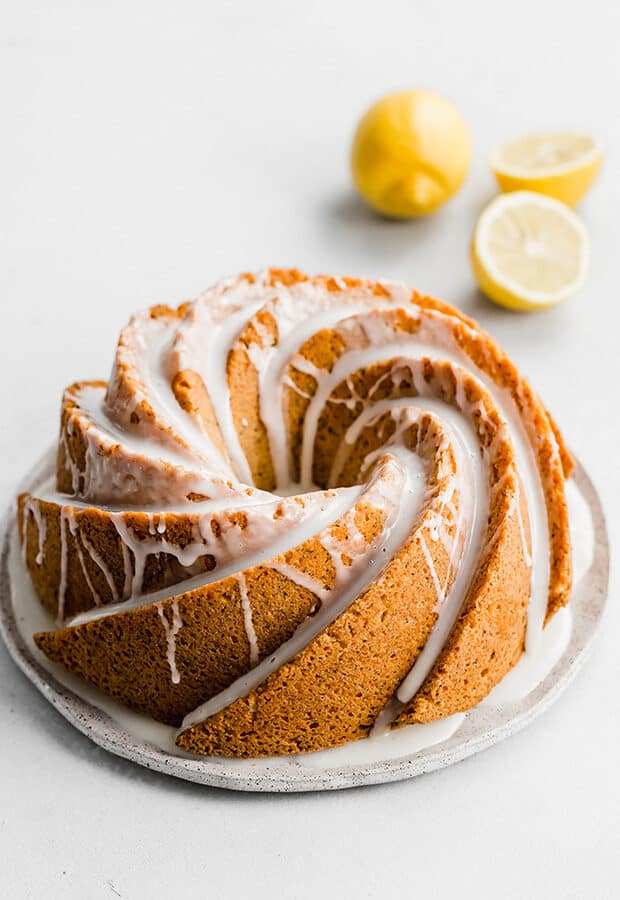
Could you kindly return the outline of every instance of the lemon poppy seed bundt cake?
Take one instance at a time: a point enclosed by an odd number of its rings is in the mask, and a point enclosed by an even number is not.
[[[537,641],[548,619],[568,601],[571,583],[569,528],[563,485],[573,465],[550,415],[505,354],[475,323],[447,305],[396,283],[305,276],[296,271],[272,270],[225,281],[180,308],[156,307],[136,315],[121,334],[109,382],[75,382],[63,395],[55,482],[18,498],[18,520],[24,557],[37,596],[56,625],[34,637],[46,657],[131,709],[178,728],[177,745],[189,753],[248,757],[313,751],[366,737],[379,725],[386,729],[448,717],[477,705]]]

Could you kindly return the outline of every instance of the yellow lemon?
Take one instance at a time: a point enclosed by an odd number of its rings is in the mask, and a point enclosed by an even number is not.
[[[586,228],[574,212],[561,202],[534,192],[519,191],[499,195],[483,210],[475,229],[471,250],[473,270],[482,291],[491,299],[502,306],[519,310],[540,309],[557,304],[574,293],[581,287],[589,268],[590,243]]]
[[[468,171],[471,155],[471,141],[468,126],[455,106],[438,94],[417,90],[391,94],[381,99],[368,110],[358,124],[351,151],[351,168],[354,184],[365,201],[376,210],[390,217],[403,218],[423,216],[435,211],[460,188]]]
[[[490,164],[502,191],[531,190],[553,197],[571,206],[575,206],[582,198],[590,187],[600,168],[603,155],[602,147],[588,135],[571,132],[532,134],[501,146],[491,157]]]

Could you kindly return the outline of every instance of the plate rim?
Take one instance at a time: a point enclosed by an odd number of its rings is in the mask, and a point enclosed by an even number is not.
[[[10,656],[25,676],[66,721],[104,750],[148,769],[210,787],[247,792],[291,793],[340,789],[399,781],[434,771],[465,759],[522,730],[548,708],[571,682],[587,658],[605,613],[608,591],[609,567],[609,539],[601,498],[582,464],[575,457],[575,469],[571,476],[588,505],[592,519],[595,552],[586,576],[592,574],[592,588],[600,607],[583,638],[582,645],[563,671],[557,672],[569,648],[539,685],[527,697],[515,704],[515,712],[494,726],[484,727],[486,710],[480,716],[480,705],[470,712],[464,724],[453,735],[434,745],[400,758],[328,767],[303,767],[303,755],[292,759],[289,767],[280,761],[271,766],[265,759],[247,760],[246,769],[235,771],[228,760],[222,761],[217,758],[188,758],[175,755],[133,735],[110,715],[64,685],[37,660],[21,634],[15,619],[9,565],[11,542],[16,524],[16,502],[12,501],[4,518],[0,562],[0,631]],[[49,449],[22,479],[14,496],[29,488],[50,464]],[[481,720],[479,730],[468,737],[457,737],[473,714]],[[261,771],[252,772],[253,765]]]

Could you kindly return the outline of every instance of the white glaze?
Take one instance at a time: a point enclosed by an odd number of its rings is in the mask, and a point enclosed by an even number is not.
[[[208,391],[225,445],[231,458],[232,464],[238,479],[248,484],[253,484],[249,465],[242,451],[233,421],[230,405],[230,396],[226,373],[227,358],[231,345],[250,319],[261,308],[261,301],[247,301],[238,308],[230,305],[227,310],[227,317],[218,323],[218,310],[205,295],[199,299],[183,327],[175,339],[175,349],[179,356],[179,369],[191,369],[200,375]]]
[[[36,565],[40,566],[43,561],[47,531],[47,525],[45,517],[42,513],[38,499],[32,496],[28,496],[24,501],[23,510],[22,535],[22,550],[24,562],[26,558],[26,551],[27,547],[26,540],[27,529],[29,517],[33,518],[36,524],[38,532],[38,550],[35,559]]]
[[[577,586],[591,566],[594,550],[592,514],[583,496],[577,488],[572,478],[566,485],[566,496],[568,508],[571,538],[573,584]]]
[[[283,554],[341,517],[358,499],[362,491],[362,486],[318,493],[309,496],[307,507],[302,507],[291,498],[273,502],[267,510],[255,506],[248,510],[248,521],[255,512],[259,517],[255,531],[247,529],[234,541],[224,541],[218,552],[218,565],[211,572],[190,577],[181,583],[147,594],[141,593],[141,581],[147,556],[162,549],[174,554],[182,564],[191,564],[201,556],[216,550],[211,530],[205,525],[201,530],[202,539],[182,549],[154,538],[150,540],[137,540],[125,523],[122,514],[114,514],[114,521],[123,545],[128,547],[135,561],[135,573],[131,580],[130,590],[126,600],[87,611],[72,619],[70,624],[75,625],[112,615],[164,600],[175,595],[197,589],[238,573],[241,566],[245,569],[265,563],[273,557]],[[283,503],[288,513],[274,520],[272,511]]]
[[[536,652],[523,654],[518,663],[493,690],[483,703],[494,707],[516,702],[529,694],[547,675],[566,650],[570,639],[572,622],[570,607],[565,607],[556,613],[543,631],[542,639]],[[573,583],[575,589],[589,570],[592,562],[594,551],[594,537],[591,513],[583,496],[571,478],[566,486],[566,495],[568,507],[571,536]]]
[[[532,655],[540,638],[547,601],[549,572],[546,507],[532,447],[533,425],[519,413],[516,400],[478,369],[454,341],[446,315],[420,310],[410,303],[411,292],[403,285],[386,284],[389,295],[385,300],[354,291],[338,297],[310,284],[268,287],[260,276],[253,285],[230,282],[217,286],[197,301],[183,320],[151,319],[147,313],[133,318],[118,358],[135,372],[138,382],[133,399],[112,415],[98,389],[82,388],[78,403],[91,419],[85,471],[79,471],[69,456],[66,435],[62,435],[74,489],[85,495],[104,491],[109,474],[96,451],[99,446],[121,441],[130,454],[120,472],[123,477],[144,459],[163,463],[179,482],[155,484],[154,495],[183,509],[188,490],[226,502],[267,503],[267,494],[246,488],[251,480],[232,421],[225,367],[231,346],[250,319],[258,339],[246,347],[260,384],[260,417],[267,431],[279,495],[313,490],[312,463],[319,416],[326,402],[343,403],[352,411],[361,402],[363,410],[349,430],[344,443],[350,445],[361,428],[381,407],[355,395],[350,375],[374,362],[391,358],[401,365],[417,359],[447,360],[469,372],[490,390],[512,441],[523,486],[529,521],[524,522],[518,493],[513,496],[508,515],[517,514],[526,563],[532,563],[532,597],[528,614],[527,651]],[[391,410],[403,407],[405,423],[410,409],[432,411],[441,418],[458,459],[460,500],[455,538],[449,540],[439,520],[430,535],[449,544],[452,589],[439,582],[425,538],[418,536],[436,589],[439,616],[430,637],[397,694],[401,704],[413,696],[432,667],[457,616],[482,553],[489,506],[486,452],[480,460],[479,443],[464,421],[471,415],[457,379],[457,409],[425,395],[425,382],[415,381],[420,397],[388,402]],[[161,600],[229,575],[241,576],[238,571],[281,554],[317,531],[318,522],[308,515],[298,528],[288,528],[287,541],[271,534],[259,545],[220,558],[213,574],[189,578],[181,585],[143,596],[143,571],[149,554],[159,552],[171,553],[188,569],[207,551],[209,530],[199,526],[197,540],[182,549],[166,541],[160,519],[152,524],[151,540],[136,540],[119,509],[111,514],[122,544],[126,575],[121,603],[113,578],[82,539],[82,545],[105,575],[116,602],[78,616],[72,625]],[[289,566],[285,575],[312,590],[323,603],[320,612],[301,624],[293,638],[236,683],[188,716],[184,726],[212,714],[248,691],[303,648],[356,598],[377,575],[366,563],[374,550],[356,536],[354,522],[349,519],[346,547],[334,545],[326,528],[321,538],[334,563],[337,585],[329,592]],[[284,420],[285,406],[284,385],[300,391],[285,373],[290,363],[316,380],[303,425],[300,484],[291,484]],[[232,461],[231,467],[199,423],[180,408],[170,387],[173,374],[190,367],[202,377]],[[364,334],[368,346],[345,351],[330,372],[318,368],[298,353],[305,340],[322,328],[339,325],[352,334]],[[409,517],[409,508],[421,509],[421,496],[403,513],[398,498],[376,489],[376,503],[386,514],[385,547],[388,561],[410,533],[415,517]],[[67,530],[75,535],[74,513],[63,507],[60,519],[61,551],[59,614],[62,618],[66,586]],[[413,336],[395,330],[393,323],[372,310],[407,305],[408,314],[419,317],[420,328]],[[390,464],[398,470],[401,486],[414,491],[416,455],[393,446]],[[259,659],[249,602],[240,585],[245,628],[253,664]],[[343,514],[354,498],[337,487],[329,512]],[[132,414],[145,402],[155,412],[155,420],[132,423]],[[254,315],[261,307],[276,324],[277,342]],[[350,398],[332,398],[331,393],[342,381],[350,386]],[[169,651],[177,633],[164,617]],[[78,543],[78,552],[93,598],[97,602]],[[341,565],[342,553],[354,557],[352,566]],[[286,562],[273,563],[283,573]],[[268,517],[262,517],[263,538]]]
[[[249,649],[250,665],[254,666],[258,663],[259,657],[259,647],[255,629],[254,627],[251,603],[248,596],[244,574],[240,573],[237,578],[240,593],[245,632],[248,641]]]
[[[321,768],[328,766],[343,766],[358,765],[386,759],[408,756],[447,740],[458,731],[465,719],[465,714],[456,714],[428,724],[417,724],[387,731],[383,735],[363,740],[354,741],[341,746],[311,753],[304,754],[303,761],[305,765]]]
[[[424,335],[424,326],[412,340],[394,342],[394,329],[380,317],[372,314],[364,318],[362,325],[372,343],[367,349],[342,355],[330,373],[319,374],[314,366],[311,374],[317,381],[317,390],[305,414],[301,458],[301,484],[311,485],[312,454],[320,412],[335,387],[355,371],[385,358],[386,347],[407,359],[428,357],[432,360],[437,350],[436,340],[430,344],[429,337],[438,337],[431,326],[431,335]],[[459,567],[445,612],[438,619],[429,639],[411,671],[397,692],[399,703],[405,703],[412,698],[433,666],[456,619],[482,551],[488,508],[484,487],[486,483],[477,467],[471,483],[476,486],[468,499],[473,510],[472,527],[459,529],[465,536],[464,564]],[[514,401],[507,391],[496,391],[493,395],[500,394],[499,407],[514,445],[525,487],[534,515],[528,524],[533,541],[547,533],[547,518],[544,497],[535,459]],[[532,544],[538,551],[529,609],[527,651],[532,653],[540,636],[547,601],[549,570],[549,552],[547,539]],[[306,644],[296,642],[290,652],[275,655],[272,670],[267,666],[254,671],[251,678],[243,678],[188,716],[183,724],[184,728],[218,711],[249,691]],[[475,370],[482,383],[490,387],[490,379],[474,367],[462,352],[453,346],[449,352],[441,355]],[[461,467],[479,457],[478,441],[470,439],[461,458]],[[518,496],[511,509],[518,515],[526,562],[531,562]],[[261,408],[261,414],[270,434],[269,422],[280,418],[279,410]],[[275,446],[284,467],[284,449],[277,440]],[[452,411],[444,403],[442,416],[450,416]],[[287,347],[283,355],[288,360],[292,354],[292,348]],[[456,396],[460,406],[464,406],[463,398]],[[418,408],[423,405],[416,398],[415,404]],[[438,590],[438,602],[444,599]],[[256,367],[264,365],[260,359]]]
[[[176,729],[128,709],[86,683],[67,672],[64,668],[51,662],[35,645],[32,636],[36,632],[48,630],[53,626],[52,619],[38,601],[20,559],[19,543],[14,536],[12,540],[9,565],[14,602],[19,609],[16,619],[20,634],[38,663],[63,685],[75,694],[109,715],[130,735],[155,746],[175,757],[183,759],[189,756],[175,745]],[[387,741],[365,740],[330,750],[304,755],[303,762],[316,767],[327,767],[361,763],[372,760],[409,755],[444,740],[459,727],[461,717],[452,717],[439,723],[406,727],[395,732]],[[251,760],[222,760],[222,764],[249,769],[255,762]],[[299,757],[278,757],[267,760],[271,766],[280,766],[302,758]]]
[[[36,647],[32,638],[34,633],[48,630],[54,626],[51,617],[38,601],[21,559],[19,542],[15,533],[11,540],[9,568],[16,624],[23,640],[38,663],[58,681],[75,694],[109,715],[132,738],[157,747],[166,753],[182,760],[189,757],[175,746],[176,729],[129,710],[52,662]],[[407,759],[458,732],[462,719],[458,716],[425,725],[406,726],[385,736],[377,736],[340,747],[301,756],[268,758],[262,762],[270,768],[292,764],[313,766],[318,770],[328,771],[350,766],[363,767],[366,762]],[[574,548],[575,559],[593,559],[593,538],[590,512],[580,493],[572,488],[567,493],[569,497],[572,533],[579,542]],[[540,666],[537,677],[542,680],[558,662],[559,642],[542,642],[535,654],[545,663]],[[234,771],[253,773],[256,761],[219,758],[218,762]],[[570,607],[562,612],[563,619],[570,621]],[[495,692],[492,697],[501,708],[504,704]],[[576,567],[576,585],[581,580]],[[522,697],[532,689],[527,684]],[[517,672],[525,657],[513,671]]]
[[[177,599],[174,599],[170,605],[171,613],[171,621],[168,620],[166,613],[161,603],[156,604],[159,617],[163,627],[166,639],[166,654],[167,660],[170,670],[172,683],[178,684],[181,679],[176,663],[176,636],[183,625],[183,621],[179,611]]]
[[[346,552],[352,556],[351,566],[336,566],[336,583],[329,596],[325,597],[319,612],[303,621],[290,639],[252,670],[239,678],[223,691],[189,714],[183,721],[182,730],[216,713],[256,687],[304,648],[348,607],[377,577],[409,534],[422,506],[423,494],[408,472],[394,456],[386,456],[386,463],[377,467],[368,487],[367,501],[385,512],[383,531],[379,539],[372,544],[365,545],[366,551],[356,555],[354,543],[346,542],[340,546],[333,540],[331,545],[332,559],[337,559],[337,553]],[[399,507],[399,498],[407,491],[408,501],[406,511]]]
[[[561,657],[568,645],[571,631],[571,614],[569,608],[563,608],[557,612],[543,631],[542,637],[535,652],[524,653],[516,665],[491,692],[483,702],[488,705],[502,705],[516,702],[529,694],[546,676],[554,665]]]
[[[351,352],[340,357],[330,373],[324,372],[318,383],[318,388],[305,414],[303,443],[301,457],[301,480],[303,484],[311,480],[313,450],[321,411],[335,387],[357,370],[386,359],[402,357],[405,361],[427,359],[433,362],[449,361],[471,373],[491,392],[499,412],[505,421],[514,449],[518,469],[523,482],[529,516],[530,544],[535,555],[532,566],[532,590],[528,614],[527,647],[531,649],[540,638],[546,612],[549,584],[549,548],[547,514],[543,491],[531,440],[536,440],[536,433],[528,434],[514,399],[507,390],[501,389],[481,370],[477,368],[453,340],[446,318],[441,313],[427,313],[421,319],[421,326],[417,333],[408,339],[377,317],[368,316],[364,322],[366,328],[372,327],[373,344],[365,349]]]

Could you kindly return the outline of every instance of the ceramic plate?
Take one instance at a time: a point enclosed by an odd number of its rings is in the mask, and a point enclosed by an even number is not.
[[[526,726],[548,707],[566,687],[584,662],[601,619],[607,594],[609,546],[603,513],[598,495],[582,466],[577,462],[572,489],[580,511],[573,539],[583,559],[576,567],[583,571],[573,590],[569,613],[556,615],[545,632],[556,644],[556,663],[525,699],[512,701],[503,681],[494,694],[466,715],[401,730],[389,738],[359,742],[335,750],[278,759],[244,760],[188,757],[174,748],[174,730],[128,711],[48,661],[36,648],[31,638],[33,631],[52,627],[50,619],[37,602],[19,554],[14,509],[7,516],[0,563],[0,629],[11,656],[32,683],[66,720],[104,749],[150,769],[206,785],[242,791],[285,792],[327,790],[400,780],[442,768],[487,748]],[[48,454],[20,485],[20,490],[31,489],[53,472],[53,455]]]

